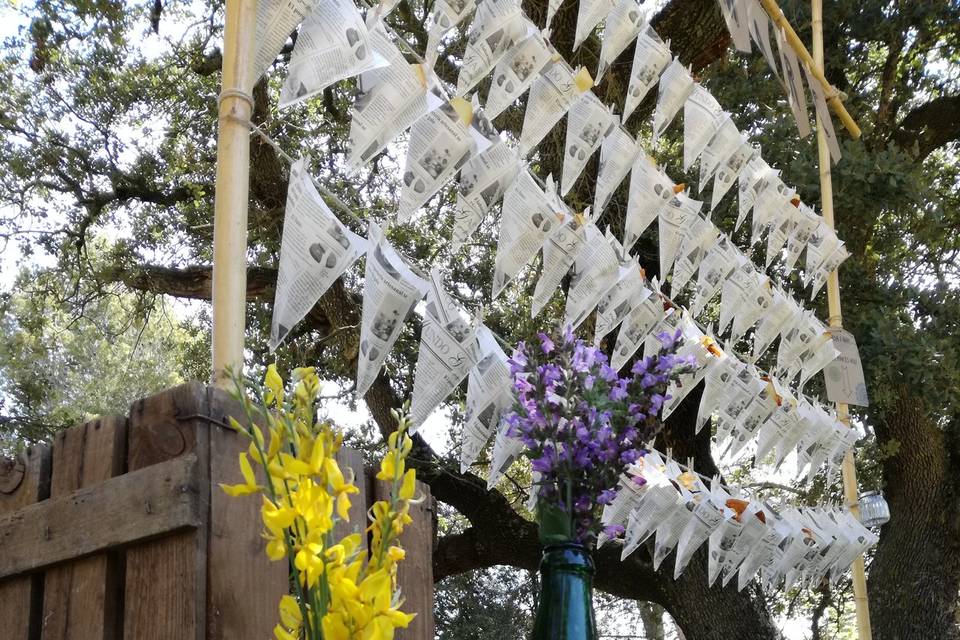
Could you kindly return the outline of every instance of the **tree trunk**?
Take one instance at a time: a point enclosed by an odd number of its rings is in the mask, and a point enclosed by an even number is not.
[[[644,630],[644,636],[645,640],[665,640],[665,632],[663,622],[664,609],[655,603],[645,602],[639,602],[638,607]]]
[[[869,573],[868,588],[874,640],[957,640],[960,636],[956,621],[960,572],[960,550],[956,447],[947,434],[926,416],[923,400],[908,390],[902,390],[897,405],[886,420],[879,420],[876,429],[880,445],[899,444],[895,454],[884,460],[885,494],[890,507],[891,521],[884,527]]]

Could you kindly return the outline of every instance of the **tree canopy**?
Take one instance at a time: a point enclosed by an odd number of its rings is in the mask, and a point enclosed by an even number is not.
[[[80,412],[106,410],[126,392],[128,401],[169,380],[206,374],[201,334],[208,328],[206,313],[195,314],[187,349],[172,349],[156,320],[172,299],[205,301],[210,299],[217,103],[223,22],[222,2],[140,2],[35,0],[10,10],[0,69],[0,231],[9,259],[53,262],[43,273],[31,271],[11,284],[2,321],[7,344],[0,350],[4,409],[28,410],[33,421],[75,420]],[[958,638],[955,616],[960,585],[960,340],[960,162],[960,7],[956,3],[839,0],[825,4],[825,72],[864,131],[861,141],[840,134],[844,159],[832,169],[839,234],[853,254],[840,270],[844,324],[859,340],[872,404],[856,414],[872,434],[860,451],[864,477],[882,484],[893,512],[868,570],[875,638]],[[669,0],[652,14],[652,25],[746,131],[762,144],[763,155],[808,204],[817,204],[820,196],[814,140],[799,140],[784,93],[760,56],[735,54],[715,0]],[[312,174],[362,217],[386,218],[396,207],[405,144],[392,145],[356,176],[346,171],[344,160],[354,83],[345,81],[300,105],[279,113],[276,101],[292,48],[289,43],[255,91],[254,120],[289,154],[310,153]],[[433,563],[437,580],[497,565],[535,570],[539,550],[534,525],[514,508],[525,498],[514,486],[488,492],[481,472],[460,474],[459,465],[418,438],[414,459],[436,497],[464,516],[470,525],[439,538]],[[536,322],[528,318],[534,275],[522,277],[504,300],[489,300],[497,221],[489,217],[463,252],[450,252],[453,189],[444,189],[411,224],[392,226],[389,240],[421,265],[434,264],[468,307],[487,306],[487,324],[510,341],[522,340],[561,317],[561,295]],[[659,603],[690,638],[777,638],[770,599],[757,590],[710,589],[696,559],[679,581],[652,570],[649,556],[639,552],[623,563],[608,548],[597,554],[597,587],[616,595]],[[265,365],[289,168],[273,147],[253,137],[251,157],[247,308],[249,366]],[[356,370],[361,292],[357,273],[349,273],[328,291],[277,354],[281,366],[318,365],[322,376],[349,390]],[[420,325],[410,321],[365,401],[381,434],[393,429],[389,412],[411,394]],[[707,431],[694,437],[695,392],[670,419],[661,441],[707,474],[716,469]],[[569,62],[595,69],[600,45],[596,33],[575,53],[572,48],[578,3],[564,3],[554,20],[552,40]],[[422,52],[431,0],[403,0],[387,19],[394,31]],[[604,102],[621,105],[634,51],[628,47],[596,88]],[[124,374],[99,387],[94,373],[75,374],[91,356],[90,345],[111,350]],[[561,122],[544,141],[532,163],[537,174],[560,173],[564,128]],[[454,84],[466,34],[459,32],[443,44],[436,70]],[[567,201],[580,209],[591,203],[598,161],[593,158]],[[657,155],[677,182],[683,179],[676,125]],[[809,5],[793,0],[780,2],[802,39],[810,41]],[[122,365],[148,338],[160,377]],[[619,233],[623,225],[627,189],[622,186],[600,220]],[[634,250],[649,273],[656,273],[657,243],[648,233]],[[631,131],[645,137],[653,104],[649,98],[625,123]],[[60,384],[73,375],[69,392],[87,400],[58,415]],[[736,199],[729,196],[713,217],[718,226],[732,231]],[[522,103],[494,120],[500,130],[520,131]],[[100,318],[125,324],[106,333],[82,319],[93,309]],[[523,9],[542,25],[546,3],[526,1]],[[461,419],[462,390],[448,401],[454,427]],[[781,284],[803,297],[797,277],[779,273]],[[824,293],[813,302],[820,318],[828,318]],[[839,488],[805,487],[801,491],[836,496]]]

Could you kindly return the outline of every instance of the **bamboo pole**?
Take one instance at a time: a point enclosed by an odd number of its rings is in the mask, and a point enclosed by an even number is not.
[[[218,110],[217,168],[215,194],[212,299],[212,374],[214,386],[227,387],[231,384],[227,371],[242,372],[245,328],[247,227],[249,178],[249,130],[243,123],[250,120],[253,107],[251,79],[255,48],[257,0],[226,0],[221,93]]]
[[[854,139],[858,139],[861,135],[861,130],[855,121],[846,109],[837,91],[824,76],[822,56],[822,41],[821,45],[820,62],[819,65],[794,30],[775,0],[760,0],[765,10],[776,25],[783,28],[787,41],[797,54],[808,66],[815,79],[821,84],[826,95],[828,104]]]
[[[821,192],[821,207],[824,220],[831,228],[835,228],[831,166],[831,160],[826,138],[819,117],[817,117],[817,135]],[[855,561],[852,567],[852,573],[858,635],[859,640],[871,640],[872,636],[863,556],[861,555]],[[845,501],[852,513],[859,519],[858,486],[853,451],[847,451],[841,468]],[[823,19],[822,0],[812,0],[812,28],[814,56],[814,67],[822,75],[824,54],[823,45]],[[827,284],[829,323],[831,327],[842,328],[842,316],[839,285],[838,270],[834,270],[828,277]],[[848,405],[844,403],[836,403],[838,419],[850,428],[850,421]]]

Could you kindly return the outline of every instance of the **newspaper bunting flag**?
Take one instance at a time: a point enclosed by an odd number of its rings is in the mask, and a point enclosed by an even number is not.
[[[770,279],[759,272],[755,272],[755,284],[752,291],[747,292],[741,300],[734,317],[731,332],[731,340],[737,340],[758,322],[773,304],[773,291]]]
[[[653,294],[634,307],[622,322],[614,351],[611,357],[611,366],[617,370],[621,369],[636,353],[644,342],[648,334],[657,326],[667,313],[673,313],[673,310],[665,311],[663,302],[658,292],[658,284],[656,278],[650,283]]]
[[[531,318],[536,317],[560,287],[562,279],[569,271],[583,247],[586,237],[586,220],[588,220],[589,211],[584,215],[568,216],[556,231],[547,236],[542,248],[542,267],[540,276],[536,283],[531,306]]]
[[[465,20],[468,15],[477,8],[475,0],[435,0],[433,7],[432,18],[428,31],[427,58],[431,61],[436,56],[440,41],[450,31]]]
[[[594,83],[584,67],[575,73],[561,57],[556,57],[547,64],[531,86],[524,117],[519,143],[522,154],[526,156],[534,150],[549,132],[570,109],[579,96],[590,89]]]
[[[695,83],[687,68],[676,57],[661,74],[658,89],[658,97],[653,118],[653,132],[652,139],[655,143],[673,120],[677,113],[684,104],[688,96],[693,92]]]
[[[299,31],[288,68],[288,73],[280,92],[278,107],[285,108],[296,104],[314,96],[336,82],[390,64],[373,49],[366,25],[353,0],[325,0],[316,4],[303,23]]]
[[[616,0],[580,0],[578,7],[578,12],[574,44],[573,49],[576,50],[586,39],[615,6]]]
[[[812,95],[817,117],[827,142],[829,150],[833,163],[839,162],[842,156],[838,140],[833,125],[832,118],[826,100],[826,95],[821,85],[812,75],[808,66],[805,63],[802,68]]]
[[[492,297],[497,298],[505,288],[530,261],[542,247],[546,238],[564,223],[568,214],[556,194],[552,179],[548,177],[545,189],[541,188],[529,172],[524,169],[506,191],[502,208],[500,230],[495,260]]]
[[[431,272],[422,327],[410,409],[412,433],[424,422],[432,411],[456,389],[477,362],[478,350],[474,327],[466,313],[443,289],[439,271],[435,268]]]
[[[713,136],[723,114],[722,108],[709,91],[696,82],[692,91],[684,103],[683,142],[683,172],[689,171]]]
[[[676,193],[659,211],[658,218],[659,240],[660,276],[665,279],[670,272],[678,255],[683,234],[686,229],[697,217],[702,206],[702,202],[691,199],[685,192]]]
[[[671,281],[671,297],[676,298],[697,271],[707,252],[716,242],[719,232],[714,224],[708,219],[699,216],[683,230],[677,258],[675,262],[673,274]]]
[[[624,244],[625,250],[629,251],[643,233],[658,216],[660,212],[674,196],[674,183],[663,171],[658,168],[651,158],[641,151],[637,156],[632,167],[627,211],[626,215]]]
[[[795,199],[781,203],[780,213],[775,215],[768,228],[765,268],[768,268],[781,253],[796,223],[798,212],[799,199]]]
[[[739,306],[747,294],[755,287],[757,274],[755,267],[746,256],[737,251],[735,255],[734,269],[723,282],[722,288],[719,321],[717,328],[718,334],[723,334],[731,324]]]
[[[851,254],[846,248],[844,242],[840,241],[834,250],[820,265],[817,269],[812,279],[812,288],[810,300],[813,300],[824,284],[826,284],[828,276],[839,268],[839,267]]]
[[[711,198],[711,211],[715,209],[721,200],[748,165],[754,158],[759,157],[759,150],[752,146],[746,137],[741,133],[739,145],[730,157],[716,171]]]
[[[480,154],[474,156],[461,168],[454,214],[454,226],[452,238],[452,249],[457,252],[473,234],[480,225],[486,215],[503,196],[506,190],[521,170],[519,154],[516,148],[504,140],[500,140]]]
[[[773,341],[792,321],[800,312],[800,308],[789,295],[785,294],[781,289],[774,287],[772,294],[772,302],[770,308],[761,318],[754,333],[752,356],[755,360],[760,358],[771,345]]]
[[[674,573],[674,579],[678,579],[689,562],[695,551],[707,541],[712,533],[725,522],[733,518],[735,512],[722,503],[718,504],[709,496],[704,498],[694,506],[691,517],[680,536],[678,542]]]
[[[738,215],[735,225],[735,230],[739,230],[756,203],[758,195],[766,190],[772,180],[778,179],[778,172],[770,168],[759,155],[751,161],[740,175],[739,186]]]
[[[545,33],[535,32],[512,49],[497,63],[484,108],[485,112],[491,119],[495,118],[527,91],[538,77],[542,69],[549,63],[555,52],[549,43]]]
[[[497,485],[511,465],[521,454],[525,446],[521,440],[507,435],[508,426],[505,422],[500,424],[495,436],[493,449],[491,456],[492,460],[489,469],[487,487],[492,490]]]
[[[598,83],[607,70],[619,56],[637,37],[645,23],[645,12],[641,7],[641,0],[619,0],[616,5],[612,7],[606,18],[601,47],[597,78]]]
[[[476,333],[480,357],[479,361],[469,372],[466,406],[460,458],[461,464],[461,472],[465,473],[476,460],[494,431],[500,423],[502,414],[510,407],[513,401],[511,379],[506,356],[489,329],[481,323]]]
[[[714,413],[718,411],[725,399],[726,389],[731,379],[736,374],[735,359],[720,350],[713,366],[706,373],[704,377],[704,387],[698,409],[698,414],[695,433],[699,433]]]
[[[790,201],[794,199],[795,192],[789,187],[777,176],[772,176],[767,182],[765,189],[757,192],[752,218],[750,242],[751,246],[759,242],[769,226],[788,208],[792,210],[793,206]]]
[[[654,29],[649,24],[642,28],[639,36],[636,41],[631,73],[623,111],[622,121],[626,122],[627,119],[646,96],[649,91],[659,80],[660,76],[671,62],[671,54],[668,44],[664,43]]]
[[[609,203],[614,193],[626,177],[641,150],[640,144],[619,124],[609,134],[604,137],[600,151],[600,160],[597,177],[593,209],[596,215],[600,215]]]
[[[823,219],[819,218],[816,227],[809,237],[806,246],[806,259],[803,278],[803,286],[807,287],[814,279],[820,268],[834,252],[841,243],[833,230]]]
[[[468,44],[461,63],[457,84],[457,94],[463,96],[488,75],[502,57],[534,29],[533,25],[527,20],[517,0],[486,0],[478,5],[476,13],[468,38]]]
[[[801,370],[798,388],[802,390],[805,386],[807,381],[822,370],[828,364],[837,358],[840,354],[839,350],[834,346],[832,336],[827,328],[823,326],[823,332],[815,338],[813,342],[801,356]]]
[[[547,13],[545,25],[545,28],[550,28],[554,17],[562,4],[564,0],[548,0],[547,7]]]
[[[765,10],[757,0],[750,0],[748,4],[749,25],[749,32],[752,39],[759,47],[771,70],[779,78],[780,74],[773,51],[770,39],[770,20]]]
[[[568,290],[565,311],[565,323],[577,328],[596,307],[605,293],[616,281],[622,253],[618,243],[608,232],[605,237],[594,223],[590,222],[586,226],[586,236],[585,241],[574,263],[574,270]]]
[[[708,141],[701,151],[700,156],[700,170],[698,184],[698,189],[702,190],[717,170],[741,148],[744,138],[740,133],[729,114],[724,111],[715,122],[715,127]]]
[[[794,215],[794,224],[787,242],[787,251],[784,263],[788,271],[792,270],[806,247],[811,235],[817,228],[821,218],[810,207],[801,202]]]
[[[695,317],[700,316],[706,306],[720,290],[737,265],[737,256],[739,252],[728,236],[722,234],[705,255],[698,268],[698,279],[694,296],[690,306],[691,314]]]
[[[646,285],[643,276],[642,269],[636,259],[632,258],[621,263],[618,272],[617,281],[603,296],[597,306],[597,315],[595,320],[594,343],[599,345],[601,341],[624,321],[633,309],[654,294]]]
[[[302,157],[292,164],[287,195],[279,265],[270,338],[270,350],[274,351],[284,339],[292,327],[305,317],[324,293],[364,252],[367,241],[345,227],[330,210],[317,191],[307,170],[307,159]]]
[[[782,27],[778,27],[775,31],[782,69],[784,74],[784,82],[787,92],[789,106],[795,118],[800,137],[805,138],[811,133],[811,129],[807,110],[807,106],[799,62],[796,53],[786,40],[786,36]]]
[[[389,65],[360,74],[358,85],[358,95],[351,108],[351,126],[348,141],[347,164],[355,170],[370,161],[392,141],[429,111],[431,106],[439,106],[441,100],[435,93],[428,91],[428,73],[423,66],[408,64],[402,54],[389,38],[382,22],[378,21],[369,29],[371,47],[388,61]]]
[[[568,114],[564,160],[562,169],[561,194],[565,195],[570,191],[589,160],[601,145],[604,137],[616,127],[617,121],[610,108],[604,105],[594,92],[583,92],[573,104]]]
[[[306,18],[319,0],[260,0],[257,4],[256,31],[256,51],[252,70],[253,74],[248,86],[253,86],[272,64],[295,28]]]
[[[361,398],[374,382],[387,355],[399,336],[406,318],[428,290],[430,284],[414,271],[386,239],[383,232],[376,223],[371,222],[368,231],[368,245],[365,274],[356,393]]]
[[[461,98],[452,98],[414,123],[411,129],[408,152],[403,177],[403,182],[397,214],[398,222],[407,222],[416,210],[422,206],[476,153],[481,153],[492,144],[500,140],[499,135],[478,108],[475,95],[473,104]]]
[[[748,3],[743,0],[718,0],[722,15],[725,21],[732,40],[736,48],[743,53],[750,53],[751,49],[749,28]]]

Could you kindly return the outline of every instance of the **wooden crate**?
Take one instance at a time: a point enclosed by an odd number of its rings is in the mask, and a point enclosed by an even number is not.
[[[243,417],[238,404],[224,392],[190,382],[133,403],[128,417],[109,416],[60,432],[50,446],[31,447],[14,460],[0,460],[0,637],[11,640],[98,640],[269,639],[277,619],[277,603],[289,586],[286,563],[269,561],[264,554],[257,498],[228,498],[217,485],[242,482],[236,455],[247,446],[243,438],[225,426],[229,416]],[[431,528],[428,520],[411,529],[406,563],[418,568],[399,577],[409,610],[417,610],[422,621],[405,638],[432,638]],[[352,523],[364,523],[367,507],[366,475],[359,453],[344,449],[340,456],[341,465],[352,469],[362,491],[351,512]]]

